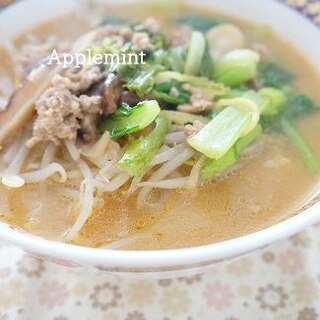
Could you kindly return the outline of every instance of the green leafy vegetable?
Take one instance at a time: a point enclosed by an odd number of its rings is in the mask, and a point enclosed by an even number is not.
[[[207,158],[206,159],[200,171],[200,175],[199,176],[201,180],[208,181],[221,174],[225,171],[232,166],[237,163],[238,159],[236,152],[234,148],[231,148],[223,157],[219,159],[215,159]]]
[[[274,63],[263,63],[260,67],[259,74],[259,78],[258,83],[260,87],[269,87],[282,88],[286,86],[290,86],[292,83],[294,79],[293,75],[288,71]]]
[[[232,88],[228,90],[224,96],[220,97],[222,99],[231,99],[242,96],[248,91],[247,87],[243,86],[239,86],[241,87]]]
[[[254,52],[250,50],[246,49],[239,49],[230,52],[216,62],[214,66],[214,79],[218,82],[224,83],[226,85],[234,87],[242,84],[252,79],[256,75],[257,71],[257,67],[259,60],[259,56]]]
[[[259,113],[263,116],[271,116],[279,114],[281,107],[285,105],[287,101],[287,95],[282,91],[278,89],[272,88],[263,88],[257,92],[253,90],[248,90],[244,88],[236,88],[228,91],[227,95],[226,95],[223,100],[229,100],[225,98],[226,97],[230,97],[231,101],[236,98],[242,97],[243,98],[248,99],[254,103],[259,109]],[[219,106],[220,101],[219,99],[218,104]]]
[[[259,90],[259,95],[265,99],[266,99],[266,102],[264,107],[261,113],[268,116],[276,115],[280,112],[280,108],[286,104],[287,100],[287,95],[281,90],[273,88],[263,88]]]
[[[186,57],[186,48],[184,47],[176,47],[174,48],[170,48],[168,51],[169,59],[171,67],[171,68],[173,71],[182,73],[184,70],[185,61]]]
[[[210,52],[210,48],[207,40],[206,42],[206,46],[202,61],[200,69],[200,76],[205,77],[209,79],[213,79],[213,72],[214,66],[212,56]]]
[[[131,107],[123,102],[120,107],[115,113],[110,116],[103,119],[100,123],[98,128],[100,132],[109,131],[111,138],[116,139],[121,137],[141,130],[145,128],[151,124],[159,114],[161,110],[157,101],[152,100],[140,102],[136,107]]]
[[[101,21],[100,25],[117,25],[124,24],[125,22],[125,20],[119,17],[113,16],[108,16],[106,17]]]
[[[207,123],[212,119],[203,116],[192,114],[184,112],[177,111],[165,110],[166,111],[162,111],[172,124],[173,123],[182,126],[187,124],[191,124],[195,122],[197,120],[203,123]]]
[[[196,134],[187,140],[190,146],[210,158],[214,159],[218,159],[222,157],[231,149],[234,144],[243,134],[250,122],[252,117],[250,113],[242,110],[239,108],[230,106],[224,109],[216,116],[202,129]]]
[[[265,129],[267,128],[279,131],[281,128],[281,120],[286,119],[291,121],[300,117],[308,114],[315,111],[320,110],[320,106],[315,103],[308,97],[304,95],[295,95],[288,98],[286,96],[286,102],[278,108],[278,113],[274,113],[270,114],[264,113],[261,121],[262,125]],[[280,99],[278,102],[282,100]]]
[[[320,106],[316,104],[308,97],[304,95],[299,95],[297,96],[291,97],[286,105],[283,109],[283,115],[287,118],[293,119],[307,114],[314,111],[318,109],[319,110]]]
[[[162,145],[169,127],[169,123],[166,117],[162,113],[155,119],[155,127],[151,133],[146,136],[142,136],[138,139],[134,140],[129,144],[125,153],[121,160],[118,163],[119,167],[125,170],[132,176],[141,176],[145,171],[155,155]]]
[[[250,90],[240,97],[238,97],[231,99],[223,99],[219,100],[216,104],[216,109],[219,109],[232,106],[232,107],[236,107],[245,112],[250,113],[251,119],[244,131],[243,135],[247,134],[256,127],[260,119],[261,110],[263,109],[266,101],[261,96],[260,98],[259,94],[252,90]]]
[[[174,80],[168,82],[166,82],[156,85],[152,93],[155,97],[173,105],[185,104],[185,103],[189,102],[190,96],[190,94],[182,88],[182,83]],[[177,92],[176,96],[171,94],[173,90]]]
[[[118,54],[119,52],[120,51],[116,48],[114,40],[113,40],[109,38],[105,38],[104,40],[92,47],[87,50],[90,50],[92,55],[93,56],[107,53],[114,54]]]
[[[261,133],[262,129],[259,124],[255,129],[251,131],[248,135],[241,138],[238,141],[222,158],[218,159],[213,159],[207,158],[202,167],[200,171],[200,178],[205,181],[208,181],[221,174],[226,170],[238,162],[239,158],[241,154],[248,146],[254,142]]]
[[[292,124],[289,120],[283,119],[282,118],[281,125],[282,123],[282,128],[285,134],[287,135],[296,151],[297,151],[302,161],[307,169],[313,174],[319,174],[320,172],[320,165],[315,156],[303,138],[299,132]]]
[[[223,84],[212,81],[207,78],[203,77],[198,77],[190,75],[185,75],[181,73],[172,71],[162,71],[164,72],[159,72],[156,76],[154,80],[157,84],[174,80],[184,83],[187,83],[195,87],[200,89],[205,92],[208,97],[222,96],[226,94],[227,88]]]
[[[159,49],[151,53],[150,54],[148,58],[148,63],[154,65],[160,65],[164,67],[162,68],[169,69],[171,68],[171,63],[168,51],[167,51],[163,49]]]
[[[200,31],[205,33],[206,32],[213,27],[225,22],[225,20],[218,18],[210,17],[206,16],[192,15],[186,15],[188,16],[181,17],[175,20],[176,23],[179,24],[183,25],[187,25],[191,27],[195,30]]]
[[[198,75],[200,72],[202,61],[205,53],[206,47],[206,40],[204,36],[201,32],[196,31],[192,32],[192,33],[188,48],[186,61],[184,69],[184,73],[188,75]]]
[[[125,85],[130,92],[134,92],[136,94],[140,97],[143,97],[149,94],[152,90],[154,86],[154,77],[156,73],[162,70],[162,66],[158,65],[147,65],[138,67],[134,65],[124,65],[119,67],[118,73],[122,80],[124,81]]]

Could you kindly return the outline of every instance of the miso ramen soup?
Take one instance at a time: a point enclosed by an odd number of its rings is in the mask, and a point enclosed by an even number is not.
[[[0,105],[3,110],[0,114],[0,204],[1,220],[29,232],[49,239],[86,246],[130,250],[169,249],[202,245],[239,237],[271,226],[297,213],[300,207],[317,194],[320,169],[320,115],[319,76],[304,58],[292,46],[276,36],[268,26],[253,26],[237,19],[186,7],[136,7],[93,8],[83,14],[62,17],[32,28],[5,45],[0,52]]]

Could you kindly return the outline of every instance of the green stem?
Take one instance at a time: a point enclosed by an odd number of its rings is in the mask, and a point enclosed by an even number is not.
[[[320,165],[312,151],[309,147],[304,139],[297,129],[296,129],[290,121],[284,118],[281,122],[284,133],[287,135],[291,142],[294,148],[298,153],[301,159],[301,160],[307,169],[313,174],[319,174],[320,172]]]

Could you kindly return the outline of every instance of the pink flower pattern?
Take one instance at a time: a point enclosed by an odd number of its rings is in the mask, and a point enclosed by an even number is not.
[[[217,281],[213,284],[209,284],[206,288],[203,295],[206,300],[208,306],[211,307],[215,308],[217,310],[221,310],[230,307],[232,304],[233,297],[231,287],[227,284],[219,282],[221,281]]]
[[[62,306],[65,302],[68,297],[69,297],[69,293],[66,286],[58,281],[53,281],[51,282],[47,282],[43,283],[43,284],[38,291],[39,298],[39,302],[44,305],[51,309],[58,306]]]
[[[289,250],[278,256],[278,266],[282,273],[287,274],[295,274],[303,269],[305,261],[305,259],[301,251],[293,249],[289,249]]]

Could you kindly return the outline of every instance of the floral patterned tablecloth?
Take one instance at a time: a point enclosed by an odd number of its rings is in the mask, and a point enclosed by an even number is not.
[[[37,260],[23,254],[20,250],[1,245],[0,252],[0,320],[151,320],[242,320],[313,320],[320,319],[320,226],[316,226],[294,237],[224,266],[219,266],[211,272],[200,276],[170,280],[148,281],[140,281],[118,280],[114,278],[100,278],[94,275],[75,272],[57,265]]]
[[[180,320],[315,320],[320,319],[320,226],[316,226],[296,236],[224,266],[219,266],[211,272],[200,276],[170,280],[148,281],[133,281],[102,278],[89,274],[80,273],[24,255],[19,249],[14,249],[0,243],[0,320]],[[305,14],[319,25],[320,2],[316,0],[281,0]],[[0,1],[2,5],[10,1]]]

